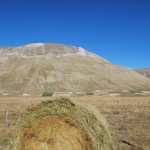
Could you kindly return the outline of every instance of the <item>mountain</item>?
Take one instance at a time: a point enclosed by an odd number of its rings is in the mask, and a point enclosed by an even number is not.
[[[57,92],[90,92],[103,89],[108,90],[128,90],[132,91],[141,90],[150,90],[150,79],[146,78],[138,73],[137,73],[131,69],[115,65],[104,59],[80,47],[62,45],[60,44],[53,44],[35,43],[32,44],[15,47],[0,47],[0,91],[1,95],[8,94],[40,94],[46,91]]]
[[[146,77],[150,78],[150,68],[143,68],[135,70],[137,72],[141,74]]]

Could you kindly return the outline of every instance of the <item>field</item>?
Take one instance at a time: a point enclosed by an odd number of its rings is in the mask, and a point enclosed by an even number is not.
[[[69,99],[76,101],[84,102],[96,106],[105,117],[109,125],[109,128],[111,132],[116,150],[149,150],[150,148],[150,97],[100,97],[88,96],[86,97],[72,97]],[[33,105],[40,102],[40,101],[49,99],[51,98],[35,97],[0,97],[0,150],[9,150],[9,138],[11,137],[12,127],[14,126],[17,119],[24,111],[27,106]]]

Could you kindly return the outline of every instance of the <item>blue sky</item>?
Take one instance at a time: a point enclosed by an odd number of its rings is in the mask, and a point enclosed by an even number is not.
[[[146,67],[150,67],[150,1],[148,0],[6,0],[0,2],[0,46],[17,46],[31,43],[40,42],[59,43],[69,45],[80,46],[88,50],[101,56],[115,64],[129,67],[134,69],[139,68]]]

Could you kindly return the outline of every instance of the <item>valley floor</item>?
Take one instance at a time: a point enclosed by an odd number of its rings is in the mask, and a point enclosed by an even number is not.
[[[114,143],[116,150],[149,150],[150,148],[150,97],[97,97],[91,96],[83,97],[85,96],[81,97],[70,97],[71,100],[83,102],[96,106],[105,117],[109,125],[109,128],[114,141]],[[9,138],[11,135],[13,125],[14,126],[17,119],[25,109],[28,106],[33,105],[40,102],[40,101],[49,99],[51,98],[41,97],[27,97],[29,98],[23,97],[0,97],[0,150],[9,150]],[[7,122],[7,118],[8,116],[8,120]]]

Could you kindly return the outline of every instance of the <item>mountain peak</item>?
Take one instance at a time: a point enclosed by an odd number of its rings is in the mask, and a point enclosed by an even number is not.
[[[11,47],[6,49],[5,48],[1,48],[2,50],[0,52],[1,53],[6,56],[11,55],[11,56],[18,55],[20,57],[44,57],[42,56],[49,57],[57,57],[62,56],[66,57],[73,56],[77,56],[86,57],[84,56],[91,57],[100,57],[94,54],[89,52],[83,48],[81,47],[65,45],[61,44],[43,43],[30,43],[32,44],[23,45],[25,46]],[[104,60],[105,59],[101,58],[102,59]],[[5,49],[5,51],[3,50]]]
[[[125,68],[120,66],[114,65],[106,60],[90,52],[81,47],[69,46],[64,45],[60,44],[42,43],[32,43],[24,46],[14,47],[0,48],[0,94],[11,93],[17,93],[38,94],[42,93],[46,91],[57,92],[67,91],[74,92],[91,92],[97,90],[111,90],[109,89],[116,90],[120,89],[123,90],[129,90],[150,89],[150,80],[132,70],[133,69]]]
[[[44,46],[44,43],[33,43],[25,45],[27,47],[32,47],[30,48],[35,47],[39,47]]]
[[[35,55],[39,55],[43,56],[41,55],[52,56],[59,56],[57,55],[64,56],[76,56],[74,55],[86,56],[86,55],[88,52],[84,49],[80,47],[70,46],[60,44],[44,43],[33,43],[31,44],[26,45],[22,47],[21,47],[25,53],[26,52],[30,53],[29,55],[34,54],[35,57]]]

